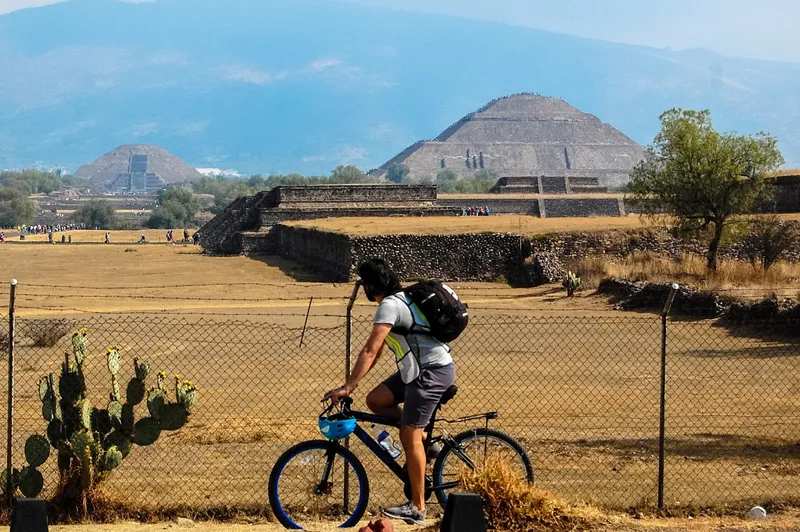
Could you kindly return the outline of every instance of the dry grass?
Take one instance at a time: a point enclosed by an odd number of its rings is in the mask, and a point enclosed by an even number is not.
[[[593,193],[571,194],[567,195],[563,194],[540,194],[536,193],[500,194],[460,194],[454,193],[452,194],[438,194],[436,198],[444,200],[465,200],[465,206],[472,205],[471,200],[477,200],[475,201],[490,199],[496,200],[501,199],[528,199],[532,200],[539,199],[585,199],[608,198],[624,198],[625,194],[615,193]]]
[[[641,229],[663,220],[657,217],[652,220],[635,215],[620,217],[543,218],[518,215],[498,215],[486,217],[469,216],[433,217],[336,218],[286,222],[285,225],[315,229],[353,235],[426,234],[458,234],[494,232],[534,236],[543,234],[576,231],[597,231],[611,229]],[[780,215],[784,220],[800,220],[800,213]],[[669,219],[663,218],[665,224]]]
[[[126,243],[128,244],[137,242],[143,233],[148,241],[154,243],[166,243],[166,229],[143,229],[141,230],[114,230],[110,231],[111,244],[115,244]],[[61,239],[61,235],[72,236],[72,243],[103,243],[106,230],[76,230],[56,233],[53,233],[53,238],[56,244],[60,244]],[[25,241],[19,241],[18,237],[9,237],[7,232],[7,240],[17,245],[23,245],[27,243],[38,242],[48,242],[48,234],[26,234]],[[183,235],[183,228],[177,228],[173,230],[176,240],[182,239]],[[189,230],[191,235],[195,230],[191,227]]]
[[[779,261],[766,271],[762,266],[734,260],[720,260],[717,271],[709,271],[704,257],[692,254],[684,254],[680,260],[672,260],[662,255],[650,252],[636,252],[621,260],[613,261],[604,256],[594,256],[586,257],[570,267],[579,272],[583,279],[584,287],[595,288],[601,279],[609,277],[639,281],[664,282],[678,282],[706,290],[713,290],[722,292],[735,290],[751,297],[767,296],[777,290],[794,298],[796,289],[800,289],[800,264]]]
[[[32,344],[36,347],[50,348],[56,345],[60,339],[67,335],[72,330],[72,324],[70,320],[62,319],[55,319],[51,320],[42,320],[30,325],[24,330],[23,334],[32,340]]]
[[[603,522],[601,511],[588,507],[579,507],[570,505],[546,491],[530,485],[519,472],[509,467],[505,461],[495,458],[490,458],[483,467],[475,471],[463,469],[459,479],[464,490],[481,495],[485,502],[484,509],[488,526],[511,532],[546,531],[570,531],[594,529]]]
[[[800,169],[781,169],[774,172],[773,175],[778,176],[783,176],[788,175],[793,176],[800,175]]]

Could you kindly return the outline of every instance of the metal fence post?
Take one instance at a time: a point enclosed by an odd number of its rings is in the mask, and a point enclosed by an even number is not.
[[[349,379],[351,370],[351,344],[352,322],[352,310],[361,285],[361,279],[356,281],[346,309],[346,346],[345,369],[345,382]],[[343,505],[345,513],[349,511],[349,472],[348,465],[345,461],[344,466],[344,498]],[[349,449],[350,438],[345,438],[345,448]]]
[[[661,354],[660,387],[660,412],[659,435],[658,479],[658,486],[657,505],[659,510],[664,510],[664,487],[665,465],[666,399],[666,378],[667,318],[679,286],[674,283],[671,288],[661,314],[662,321]]]
[[[9,508],[12,506],[14,494],[13,491],[12,441],[13,435],[13,414],[14,392],[14,356],[15,334],[15,300],[17,283],[17,279],[12,279],[10,283],[9,313],[8,354],[8,387],[7,436],[6,491]]]

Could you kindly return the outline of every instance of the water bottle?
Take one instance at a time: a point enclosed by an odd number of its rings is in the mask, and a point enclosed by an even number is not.
[[[384,427],[373,424],[371,426],[372,432],[378,443],[390,454],[393,459],[397,459],[402,452],[402,448],[396,445],[393,439]]]

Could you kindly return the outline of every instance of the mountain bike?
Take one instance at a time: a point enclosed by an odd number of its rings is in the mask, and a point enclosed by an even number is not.
[[[268,488],[269,500],[274,515],[283,526],[292,529],[302,529],[304,524],[315,524],[322,520],[340,523],[339,527],[353,527],[360,521],[367,509],[370,489],[366,470],[355,454],[339,440],[309,440],[293,446],[279,457],[271,472]],[[465,467],[474,470],[482,466],[490,456],[502,459],[526,478],[529,483],[534,483],[534,471],[529,456],[521,443],[506,433],[489,427],[489,422],[499,417],[497,412],[487,412],[455,419],[437,418],[440,409],[456,395],[458,388],[454,385],[447,390],[438,404],[426,429],[425,450],[439,449],[430,473],[426,473],[426,501],[433,495],[444,508],[450,493],[459,485],[458,476]],[[364,423],[395,427],[399,427],[399,421],[369,413],[352,410],[352,399],[344,398],[337,407],[331,402],[320,415],[321,419],[332,414],[355,421],[352,432],[403,484],[406,497],[411,499],[410,486],[406,469],[359,424]],[[482,425],[452,436],[445,430],[436,430],[436,422],[449,425],[469,422],[483,420]]]

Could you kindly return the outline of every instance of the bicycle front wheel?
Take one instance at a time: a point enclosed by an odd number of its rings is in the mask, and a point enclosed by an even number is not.
[[[460,474],[465,468],[472,469],[479,469],[485,465],[488,459],[500,459],[516,471],[532,485],[534,481],[534,470],[529,457],[522,444],[506,433],[495,429],[477,428],[456,435],[453,439],[455,446],[446,445],[437,458],[433,467],[433,478],[434,486],[448,486],[434,491],[437,499],[443,507],[446,505],[448,494],[456,490]]]
[[[301,442],[287,450],[278,459],[271,472],[268,489],[270,505],[277,520],[286,528],[299,529],[306,527],[318,527],[321,523],[343,527],[352,527],[361,519],[366,510],[369,497],[369,484],[365,469],[354,454],[337,443],[323,440]]]

